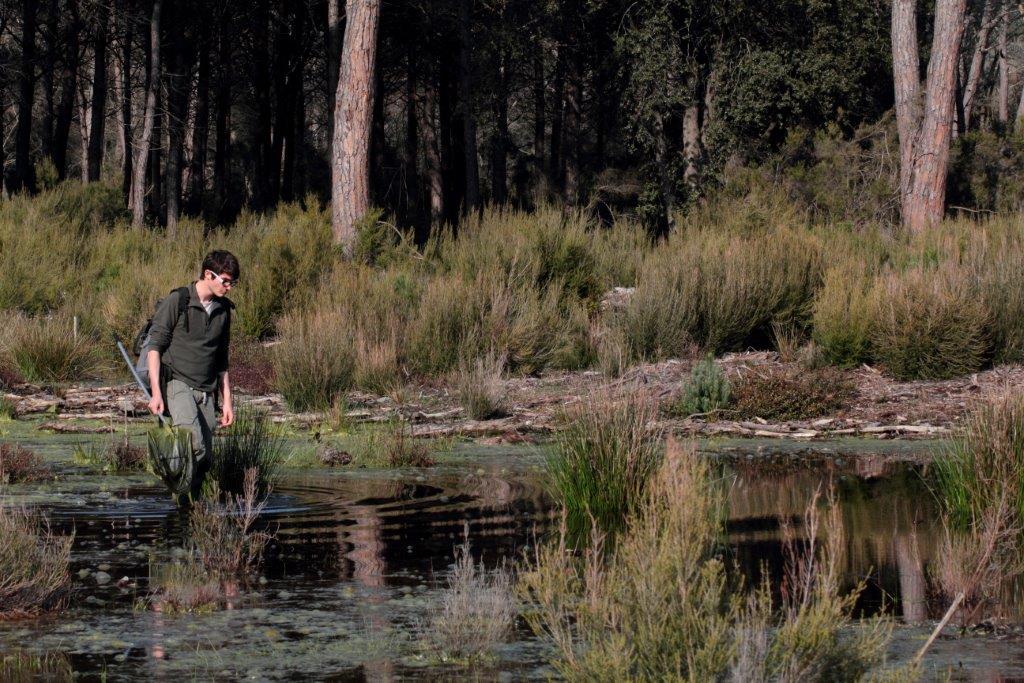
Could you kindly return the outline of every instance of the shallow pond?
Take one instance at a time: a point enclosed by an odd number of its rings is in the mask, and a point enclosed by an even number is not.
[[[137,607],[146,592],[150,557],[172,557],[181,542],[183,519],[151,476],[101,477],[71,464],[70,449],[83,438],[22,435],[17,439],[44,453],[63,476],[45,486],[9,487],[0,497],[3,504],[30,504],[46,509],[57,530],[76,533],[72,554],[73,593],[68,610],[42,619],[0,624],[0,650],[62,654],[77,673],[114,680],[144,678],[386,680],[396,678],[547,679],[544,648],[522,626],[486,667],[469,670],[438,661],[418,637],[424,618],[440,596],[458,544],[467,527],[472,554],[490,566],[520,557],[552,527],[554,516],[541,484],[541,452],[531,447],[459,447],[433,469],[397,471],[329,469],[287,470],[268,504],[262,523],[277,536],[267,552],[260,586],[232,609],[205,614],[170,616]],[[927,455],[928,443],[846,442],[822,444],[718,440],[700,445],[732,475],[728,538],[734,566],[754,581],[764,570],[776,575],[783,569],[780,523],[787,520],[798,531],[808,499],[821,486],[832,481],[841,506],[846,546],[844,569],[847,585],[867,581],[858,609],[867,614],[883,609],[912,623],[939,617],[944,606],[931,598],[925,570],[935,556],[938,534],[934,504],[915,463]],[[940,638],[926,659],[931,676],[951,670],[956,680],[1005,680],[1024,676],[1024,644],[1016,637],[970,635]],[[931,624],[899,626],[892,652],[896,659],[910,658],[928,635]],[[1004,609],[1019,615],[1011,600]]]

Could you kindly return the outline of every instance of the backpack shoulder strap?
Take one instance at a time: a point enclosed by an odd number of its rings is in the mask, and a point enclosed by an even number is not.
[[[190,301],[190,292],[188,287],[179,287],[172,291],[172,293],[176,292],[178,296],[177,317],[179,318],[185,313],[185,329],[187,333],[189,330],[189,319],[187,315],[187,311]]]

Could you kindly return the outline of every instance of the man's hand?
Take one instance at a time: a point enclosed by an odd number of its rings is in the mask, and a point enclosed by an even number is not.
[[[222,427],[227,427],[234,423],[234,417],[233,408],[230,401],[224,403],[222,410],[221,417],[219,424]]]
[[[153,395],[148,405],[150,411],[155,415],[162,415],[164,412],[164,402],[162,396],[158,393]]]

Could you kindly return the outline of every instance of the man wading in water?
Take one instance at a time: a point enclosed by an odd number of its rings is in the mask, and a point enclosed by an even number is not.
[[[212,251],[204,258],[199,279],[187,287],[188,307],[179,308],[180,299],[186,288],[173,291],[159,305],[153,318],[148,341],[142,352],[147,358],[151,392],[150,411],[157,415],[169,412],[172,425],[190,430],[195,454],[195,464],[190,496],[197,501],[212,458],[212,436],[218,392],[221,409],[220,427],[227,427],[233,423],[234,417],[228,370],[228,353],[232,302],[224,296],[238,283],[240,270],[237,259],[228,251]]]

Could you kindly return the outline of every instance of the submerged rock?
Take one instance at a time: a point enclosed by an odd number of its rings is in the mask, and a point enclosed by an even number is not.
[[[94,576],[95,581],[99,585],[106,585],[111,581],[112,577],[107,573],[103,571],[98,571]]]

